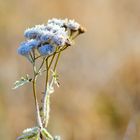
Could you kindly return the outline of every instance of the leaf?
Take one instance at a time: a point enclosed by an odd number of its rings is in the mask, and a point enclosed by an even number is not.
[[[25,78],[23,77],[22,76],[20,80],[15,82],[14,85],[13,89],[16,89],[20,87],[29,82],[31,82],[32,79],[28,77],[30,76],[27,74]]]
[[[41,129],[41,134],[48,140],[53,140],[53,138],[49,132],[44,128]]]
[[[55,135],[54,140],[61,140],[61,137],[60,136],[56,136]]]
[[[29,140],[35,138],[37,139],[38,137],[39,132],[39,128],[37,127],[33,127],[35,128],[28,128],[23,131],[22,135],[17,138],[17,140]]]
[[[58,79],[59,75],[57,73],[52,70],[50,71],[52,71],[52,75],[54,80],[54,84],[55,84],[59,87],[60,86],[59,81],[59,77]]]

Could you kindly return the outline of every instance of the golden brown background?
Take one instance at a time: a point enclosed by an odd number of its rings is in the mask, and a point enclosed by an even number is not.
[[[12,86],[15,81],[27,73],[31,74],[31,65],[26,59],[18,55],[16,50],[20,43],[24,40],[23,33],[26,28],[38,24],[46,23],[48,19],[53,17],[60,18],[68,17],[76,20],[87,28],[87,33],[76,39],[76,44],[64,52],[58,68],[61,86],[52,96],[51,101],[51,118],[49,124],[49,130],[54,135],[61,135],[62,140],[140,140],[140,0],[0,0],[0,140],[15,140],[17,136],[21,133],[23,129],[34,126],[35,122],[34,103],[32,94],[31,85],[27,85],[17,90],[12,90]],[[39,82],[40,88],[43,82]]]

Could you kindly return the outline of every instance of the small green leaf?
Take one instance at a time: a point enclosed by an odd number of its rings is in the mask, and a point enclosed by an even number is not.
[[[13,89],[16,89],[20,87],[29,82],[31,82],[32,79],[28,77],[30,76],[27,74],[24,79],[24,77],[21,77],[21,79],[15,82],[14,85]]]
[[[33,133],[29,134],[24,134],[18,137],[17,140],[29,140],[37,137],[37,134],[36,133]]]
[[[53,138],[49,132],[44,128],[41,129],[41,134],[48,140],[53,140]]]
[[[59,81],[59,77],[58,79],[59,75],[57,73],[52,70],[50,71],[52,71],[52,75],[54,80],[54,83],[59,87],[60,86]]]
[[[38,138],[39,132],[39,128],[38,127],[34,127],[32,128],[28,128],[23,131],[22,135],[17,138],[17,140],[29,140],[34,138]]]

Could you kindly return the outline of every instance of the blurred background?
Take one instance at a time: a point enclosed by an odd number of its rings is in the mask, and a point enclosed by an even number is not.
[[[63,140],[140,140],[140,0],[0,0],[0,84],[0,140],[15,140],[24,128],[35,126],[35,110],[31,85],[27,85],[16,90],[12,90],[13,84],[15,81],[26,74],[32,74],[32,68],[29,62],[24,57],[17,55],[17,49],[20,43],[24,40],[23,33],[26,28],[39,24],[46,23],[48,19],[55,17],[58,18],[69,18],[74,19],[86,27],[87,32],[76,39],[76,44],[64,52],[58,67],[59,77],[61,85],[52,96],[51,101],[51,116],[49,124],[49,130],[54,135],[60,135]],[[38,82],[40,88],[37,90],[43,90],[42,86],[43,82]],[[41,92],[38,92],[38,96],[40,96]]]

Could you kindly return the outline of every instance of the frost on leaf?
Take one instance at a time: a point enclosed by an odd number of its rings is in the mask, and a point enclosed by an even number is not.
[[[27,129],[23,131],[22,135],[17,138],[17,140],[28,140],[37,139],[38,137],[39,132],[39,128],[37,127],[33,127],[35,128],[27,128]]]
[[[14,85],[13,89],[16,89],[20,87],[29,82],[31,82],[32,79],[28,77],[30,76],[27,74],[26,77],[21,77],[21,79],[15,82]]]

